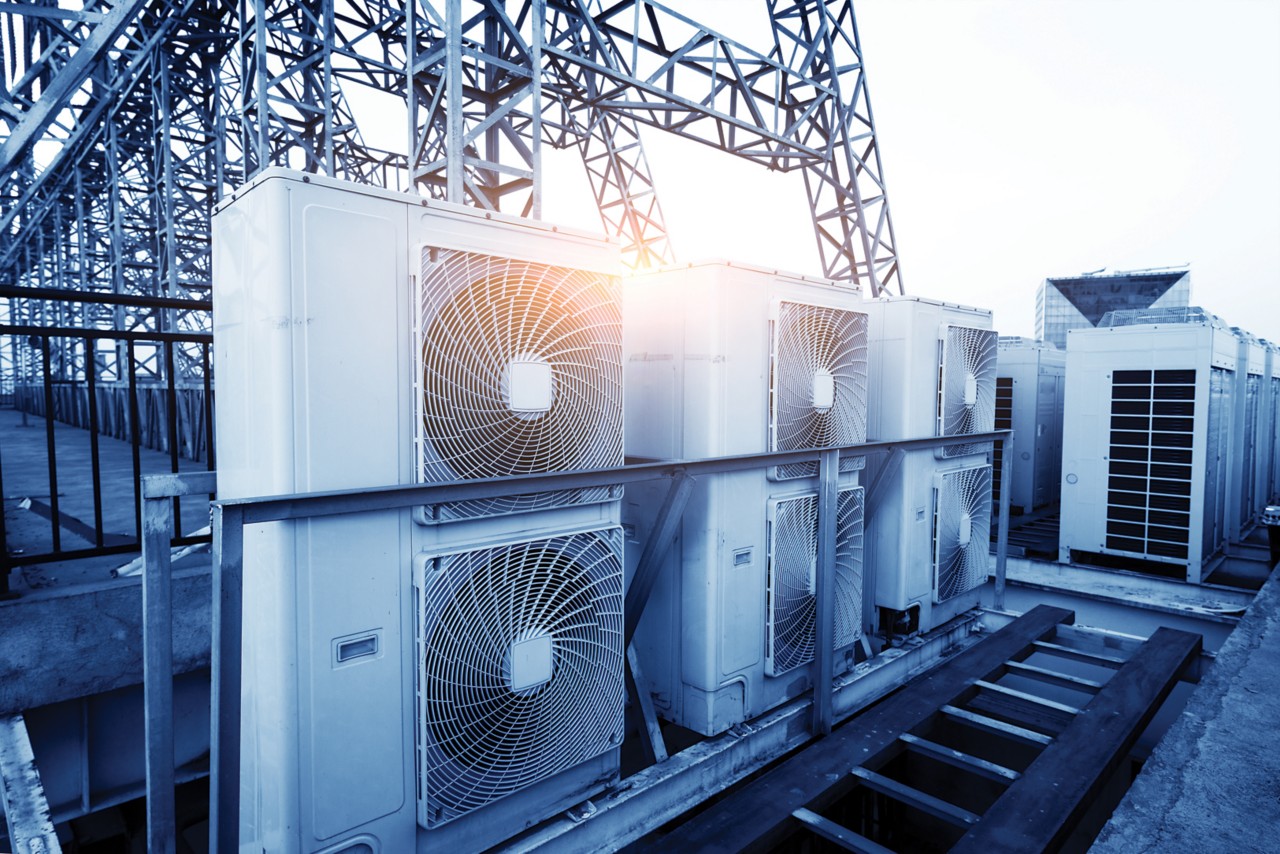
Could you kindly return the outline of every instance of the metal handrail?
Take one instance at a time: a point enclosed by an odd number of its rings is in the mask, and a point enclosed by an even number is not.
[[[830,650],[834,628],[834,569],[836,508],[840,458],[968,444],[992,443],[1002,449],[1014,433],[1009,429],[987,433],[868,443],[835,448],[752,454],[708,459],[644,462],[614,468],[443,483],[219,500],[212,503],[213,573],[210,826],[210,850],[232,850],[237,846],[239,827],[240,721],[244,525],[403,508],[542,491],[611,486],[668,478],[673,483],[660,516],[677,520],[694,477],[817,461],[817,475],[806,479],[818,485],[819,572],[815,594],[818,608],[812,729],[817,736],[831,731],[833,660]],[[148,819],[157,840],[167,843],[172,833],[172,704],[171,659],[168,578],[168,549],[158,530],[167,531],[169,497],[213,490],[212,473],[163,475],[147,478],[144,495],[149,520],[144,546],[146,606],[145,624],[152,633],[146,643],[148,731]],[[652,540],[674,533],[674,524],[658,525],[644,548],[625,603],[630,625],[643,609],[654,578],[644,574],[659,572],[666,545]],[[1009,493],[1001,490],[998,518],[994,603],[996,610],[1004,609]],[[1008,454],[1002,454],[1000,477],[1007,483],[1011,465]],[[159,799],[154,814],[150,803],[153,796]]]

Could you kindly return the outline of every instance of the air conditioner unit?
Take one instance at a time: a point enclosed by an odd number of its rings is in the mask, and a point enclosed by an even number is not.
[[[1263,426],[1260,433],[1262,443],[1267,450],[1260,477],[1267,504],[1274,504],[1280,501],[1280,347],[1272,342],[1264,342],[1267,349],[1267,378],[1265,384],[1269,391],[1267,402],[1263,407]]]
[[[511,502],[470,502],[423,511],[363,513],[253,526],[245,530],[241,842],[246,847],[296,851],[409,851],[425,846],[483,849],[599,791],[617,777],[621,713],[621,537],[618,501],[605,492],[524,495]],[[219,494],[231,498],[494,476],[621,462],[622,376],[618,249],[599,239],[538,223],[274,168],[260,175],[218,210],[213,222],[218,383]],[[465,677],[451,657],[466,655]],[[563,621],[567,607],[583,620]],[[462,691],[470,704],[450,704]]]
[[[1198,308],[1111,312],[1097,329],[1071,331],[1068,336],[1065,420],[1071,426],[1064,436],[1060,560],[1090,562],[1175,575],[1199,584],[1227,543],[1230,502],[1240,502],[1231,489],[1232,443],[1240,349],[1237,337],[1220,320]]]
[[[979,604],[980,588],[986,581],[986,540],[977,546],[975,532],[989,532],[991,489],[988,443],[960,444],[947,449],[916,449],[882,457],[868,474],[876,492],[868,498],[867,564],[874,569],[875,604],[889,613],[881,617],[926,631]],[[912,297],[884,297],[866,303],[871,318],[869,440],[888,441],[989,432],[995,427],[997,333],[991,329],[990,311]]]
[[[993,506],[998,506],[1003,485],[1001,478],[1001,457],[1003,452],[1010,453],[1012,476],[1009,484],[1011,513],[1028,513],[1059,501],[1060,490],[1066,353],[1051,345],[1015,336],[999,338],[996,386],[996,429],[1014,429],[1013,439],[993,452],[994,473]]]
[[[1264,477],[1265,469],[1269,467],[1269,444],[1265,441],[1267,422],[1264,416],[1270,407],[1268,376],[1268,349],[1260,340],[1245,330],[1233,328],[1240,341],[1239,368],[1236,376],[1243,381],[1237,411],[1240,427],[1235,438],[1235,450],[1241,465],[1236,474],[1239,496],[1237,515],[1233,518],[1231,540],[1236,543],[1245,536],[1260,516],[1270,497]]]
[[[627,374],[627,457],[650,459],[691,459],[860,443],[865,439],[867,317],[858,291],[826,280],[797,277],[735,264],[709,263],[639,275],[628,280],[625,290]],[[697,478],[678,535],[663,566],[634,638],[637,654],[660,716],[697,732],[714,736],[811,688],[812,612],[811,580],[816,559],[815,465],[799,465]],[[837,598],[839,669],[851,666],[866,615],[861,600],[859,458],[841,464]],[[624,521],[638,545],[650,534],[667,485],[629,485],[623,508]]]

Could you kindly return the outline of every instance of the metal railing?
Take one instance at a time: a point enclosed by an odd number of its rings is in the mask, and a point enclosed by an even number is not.
[[[144,446],[167,452],[170,472],[179,472],[181,457],[203,461],[210,472],[214,467],[211,355],[212,336],[208,333],[129,331],[0,324],[0,338],[18,339],[32,352],[24,380],[15,381],[15,406],[43,418],[49,499],[45,513],[49,522],[48,546],[10,556],[4,520],[0,513],[0,596],[7,593],[11,568],[49,562],[139,552],[143,537],[142,490]],[[87,432],[89,443],[89,475],[93,507],[91,523],[69,517],[60,505],[58,443],[59,422]],[[103,517],[105,485],[101,449],[103,435],[130,443],[134,525],[132,533],[107,531]],[[62,531],[69,526],[92,545],[67,548]],[[208,535],[174,537],[175,546],[211,541]],[[73,364],[54,364],[68,353],[85,354]],[[173,498],[175,518],[181,519],[180,499]],[[0,494],[4,494],[3,464],[0,460]]]
[[[1001,447],[1012,437],[1012,430],[982,434],[870,443],[840,448],[754,454],[694,461],[666,461],[579,472],[526,475],[505,478],[215,501],[212,506],[213,572],[210,824],[210,851],[235,850],[239,829],[244,543],[245,525],[387,510],[553,490],[596,488],[665,479],[670,485],[626,592],[624,641],[630,658],[630,641],[669,550],[695,478],[805,462],[818,462],[818,475],[807,479],[818,491],[818,573],[816,579],[815,686],[833,686],[834,590],[837,498],[841,458],[889,454],[890,461],[907,451],[985,442]],[[148,728],[147,778],[150,851],[173,851],[173,738],[171,617],[169,591],[168,502],[177,496],[213,490],[213,475],[176,475],[146,479],[144,621],[149,633],[144,645]],[[1009,501],[1007,489],[1001,494],[994,588],[994,608],[1004,610]],[[645,720],[641,734],[654,761],[662,761],[666,754],[646,692],[628,680]],[[813,689],[810,729],[816,737],[830,732],[834,721],[831,691]],[[867,486],[869,507],[883,476]],[[1007,477],[1011,461],[1004,454],[1001,473]]]

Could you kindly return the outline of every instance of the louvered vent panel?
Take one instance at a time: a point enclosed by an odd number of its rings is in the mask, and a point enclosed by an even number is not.
[[[1112,376],[1112,390],[1107,505],[1106,548],[1141,555],[1186,559],[1189,540],[1196,370],[1116,370]]]
[[[941,602],[970,591],[986,582],[989,572],[989,543],[991,516],[992,470],[989,464],[937,474],[935,478],[935,497],[933,535],[934,559],[934,601]]]

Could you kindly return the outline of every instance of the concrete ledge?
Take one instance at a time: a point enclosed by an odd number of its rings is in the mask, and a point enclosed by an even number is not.
[[[1280,778],[1280,750],[1273,735],[1280,712],[1280,574],[1273,573],[1219,651],[1216,660],[1178,718],[1158,746],[1090,851],[1106,854],[1133,854],[1137,852],[1275,852],[1280,815],[1277,782]]]
[[[133,577],[74,587],[41,589],[12,602],[0,602],[0,715],[12,714],[51,703],[97,694],[143,682],[141,577]],[[207,563],[201,566],[173,571],[174,673],[183,673],[210,666],[211,616],[211,573]]]

